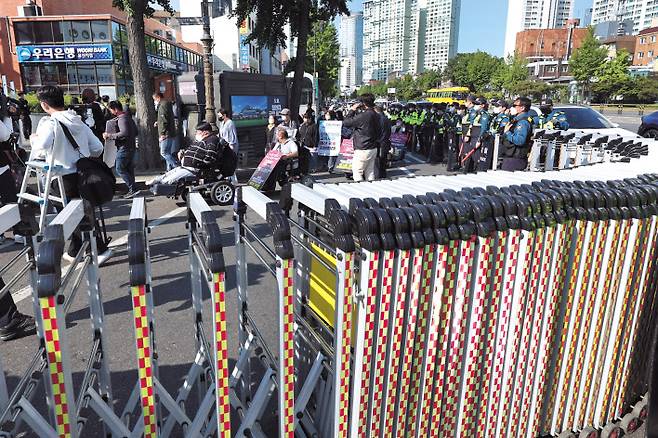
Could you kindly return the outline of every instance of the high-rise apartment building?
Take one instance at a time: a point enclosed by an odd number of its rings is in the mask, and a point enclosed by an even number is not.
[[[640,31],[655,24],[654,19],[658,18],[658,3],[654,0],[594,0],[592,18],[592,24],[596,24],[608,21],[616,21],[633,20],[633,33],[637,34]]]
[[[505,56],[513,54],[515,49],[516,35],[518,32],[529,29],[537,29],[560,28],[565,26],[572,13],[573,7],[573,0],[509,0],[505,42]]]
[[[340,85],[341,91],[347,90],[351,91],[362,82],[363,46],[363,14],[360,12],[352,12],[350,16],[345,16],[341,17],[339,33],[341,70],[340,81]]]
[[[364,82],[387,80],[391,76],[406,74],[415,74],[427,69],[439,69],[445,67],[449,59],[456,54],[459,19],[459,0],[365,0],[363,4],[364,30],[364,50],[363,73]]]

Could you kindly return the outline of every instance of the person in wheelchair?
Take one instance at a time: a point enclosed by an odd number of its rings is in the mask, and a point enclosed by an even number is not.
[[[187,148],[180,151],[178,157],[180,161],[181,165],[171,170],[147,183],[149,185],[167,184],[168,185],[175,184],[180,180],[191,177],[197,176],[201,171],[215,167],[222,152],[225,146],[213,131],[211,125],[206,122],[201,122],[196,128],[195,142]]]
[[[281,186],[285,185],[289,180],[308,172],[308,159],[303,159],[304,153],[299,150],[304,150],[303,146],[300,148],[294,139],[289,137],[288,131],[284,129],[277,129],[276,134],[277,141],[272,150],[277,150],[283,154],[277,167],[277,180]]]

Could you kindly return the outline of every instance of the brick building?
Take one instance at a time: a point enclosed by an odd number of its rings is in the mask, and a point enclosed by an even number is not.
[[[536,59],[559,59],[563,60],[568,59],[575,49],[581,46],[582,42],[587,34],[587,28],[577,28],[578,20],[569,20],[568,26],[564,28],[546,29],[530,29],[519,32],[516,37],[516,53],[521,56],[529,60]]]
[[[107,95],[114,98],[127,93],[132,94],[133,82],[128,57],[125,13],[112,7],[112,0],[1,0],[0,5],[0,78],[5,89],[33,91],[44,85],[60,85],[70,94],[78,96],[84,88],[92,88],[100,95]],[[183,72],[199,70],[201,64],[201,44],[180,42],[180,33],[155,19],[146,19],[145,27],[147,59],[155,89],[173,99],[176,92],[176,77]]]
[[[635,55],[633,59],[633,66],[655,66],[655,60],[658,56],[658,27],[650,27],[652,28],[645,29],[639,32],[637,36],[635,48]]]

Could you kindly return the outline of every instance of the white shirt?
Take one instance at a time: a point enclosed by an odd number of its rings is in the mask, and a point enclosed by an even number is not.
[[[275,149],[280,151],[283,155],[288,155],[298,153],[298,147],[295,141],[294,140],[289,138],[284,144],[278,143],[276,144]]]
[[[227,142],[233,151],[237,154],[239,145],[238,144],[238,140],[237,131],[235,125],[233,121],[228,119],[224,119],[220,124],[219,129],[220,138]]]
[[[103,151],[103,145],[90,129],[74,111],[59,111],[48,117],[41,118],[36,131],[36,135],[32,140],[32,151],[30,159],[34,159],[43,156],[48,163],[54,157],[54,164],[63,167],[65,173],[73,173],[77,171],[76,164],[81,157],[99,157]],[[67,126],[79,147],[79,152],[70,144],[63,131],[60,124]]]
[[[12,120],[8,117],[0,120],[0,142],[8,141],[13,131]],[[0,169],[0,175],[9,170],[9,166],[2,166]]]

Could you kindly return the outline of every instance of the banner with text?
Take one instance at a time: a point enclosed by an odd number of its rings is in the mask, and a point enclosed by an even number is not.
[[[317,151],[318,156],[338,156],[340,151],[342,123],[341,121],[323,121],[325,120],[319,122],[319,141]]]

